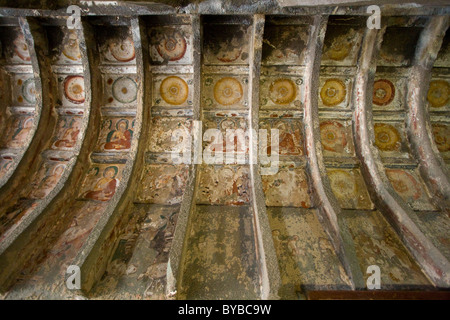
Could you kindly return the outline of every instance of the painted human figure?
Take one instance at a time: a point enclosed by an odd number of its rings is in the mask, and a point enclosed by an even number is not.
[[[9,147],[16,148],[21,147],[24,143],[27,138],[29,133],[31,130],[33,123],[33,118],[29,117],[31,118],[28,118],[24,121],[20,121],[17,129],[12,136],[11,140],[8,144]]]
[[[119,184],[119,180],[115,178],[119,169],[115,166],[110,166],[105,169],[103,173],[103,178],[98,179],[93,189],[86,192],[84,198],[101,201],[109,201],[115,193],[116,188]]]
[[[119,120],[116,125],[116,129],[110,132],[107,137],[106,143],[104,147],[105,150],[118,150],[129,149],[131,145],[131,140],[133,133],[132,129],[128,129],[128,122],[126,119]]]
[[[70,125],[69,127],[64,133],[63,137],[55,142],[54,146],[57,148],[73,148],[77,140],[78,135],[80,131],[80,126],[79,121],[73,120],[72,120]]]
[[[47,196],[53,189],[56,185],[60,179],[63,173],[65,168],[65,164],[57,164],[53,169],[50,175],[45,176],[34,188],[34,189],[31,194],[31,197],[36,198],[43,198]]]
[[[13,160],[5,159],[5,160],[0,162],[0,178],[4,176],[9,170],[11,168],[13,164]]]

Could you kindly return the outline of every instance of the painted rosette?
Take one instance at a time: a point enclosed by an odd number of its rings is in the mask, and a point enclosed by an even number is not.
[[[288,79],[277,79],[271,83],[269,90],[269,96],[272,101],[277,104],[281,104],[283,105],[288,104],[294,101],[296,97],[296,85],[292,80]]]
[[[387,124],[378,123],[374,125],[375,137],[375,143],[378,148],[383,151],[397,151],[400,147],[400,135],[398,131],[394,126]]]
[[[449,84],[447,81],[439,80],[434,80],[436,81],[431,81],[429,90],[428,91],[427,98],[433,108],[438,108],[445,106],[448,102],[449,98]]]
[[[320,95],[324,105],[329,106],[334,106],[339,104],[344,101],[346,94],[346,90],[344,82],[338,79],[330,79],[326,81],[321,90]]]
[[[350,43],[341,37],[336,39],[335,39],[330,47],[327,52],[328,57],[333,60],[337,61],[341,61],[345,59],[349,54],[351,49],[351,43]]]
[[[374,85],[373,94],[373,103],[379,106],[383,106],[387,105],[392,102],[395,96],[395,88],[391,81],[384,79],[379,80],[375,81]]]
[[[240,48],[234,48],[233,50],[221,52],[217,57],[218,60],[225,63],[230,63],[236,61],[240,56],[242,52],[242,49]]]
[[[386,173],[394,189],[402,198],[407,199],[412,199],[416,200],[420,198],[422,194],[421,189],[416,179],[409,173],[403,170],[397,169],[387,169]]]
[[[31,59],[27,44],[23,35],[20,35],[19,37],[14,40],[14,50],[15,52],[19,57],[21,59],[24,61],[30,61]]]
[[[187,99],[188,95],[188,86],[184,80],[179,77],[175,76],[171,76],[164,79],[161,84],[160,89],[160,93],[162,98],[168,103],[174,105],[180,105],[184,103]]]
[[[243,95],[243,90],[240,82],[233,78],[229,77],[225,77],[220,79],[214,86],[214,97],[216,101],[220,104],[225,106],[232,105],[238,103],[241,99]]]
[[[67,99],[72,102],[76,104],[80,104],[85,102],[85,97],[84,78],[81,76],[69,76],[65,79],[64,84],[64,94]]]
[[[172,61],[176,61],[182,59],[185,54],[187,47],[186,41],[182,35],[178,32],[173,33],[175,34],[169,36],[165,36],[156,48],[160,56],[165,60]]]
[[[321,140],[323,148],[328,151],[335,152],[339,152],[347,146],[347,141],[344,130],[344,126],[341,123],[333,121],[328,121],[320,123]]]
[[[135,52],[134,43],[132,39],[131,38],[127,38],[119,42],[112,42],[110,45],[110,49],[111,53],[116,60],[122,62],[128,62],[134,59],[135,57]]]
[[[450,151],[450,139],[448,138],[450,135],[450,130],[449,126],[441,124],[433,124],[432,127],[433,134],[434,136],[434,140],[436,144],[439,151],[442,152],[446,152]]]
[[[22,86],[22,94],[24,98],[28,103],[32,104],[36,103],[36,95],[35,84],[34,79],[30,78],[25,81]]]
[[[62,52],[64,56],[71,60],[76,61],[77,61],[81,58],[81,54],[80,51],[77,37],[75,33],[71,32],[68,37],[68,39],[64,44]]]
[[[137,98],[137,86],[136,82],[132,79],[128,77],[120,77],[113,82],[112,89],[112,93],[114,98],[118,101],[122,103],[129,103],[134,102]]]
[[[348,172],[343,170],[331,170],[327,173],[330,180],[331,187],[337,198],[344,199],[353,199],[357,193],[357,188],[354,177]]]

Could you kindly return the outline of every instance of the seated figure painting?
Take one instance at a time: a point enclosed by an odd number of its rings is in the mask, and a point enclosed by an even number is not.
[[[119,119],[115,124],[115,130],[110,130],[113,125],[113,121],[109,120],[106,122],[109,123],[109,131],[106,137],[106,142],[103,147],[104,150],[112,151],[117,150],[128,150],[131,146],[131,141],[133,134],[133,132],[129,125],[129,119]]]
[[[25,145],[33,126],[34,121],[33,117],[20,117],[13,119],[14,123],[9,127],[11,128],[5,136],[3,144],[10,148],[20,148]]]
[[[83,198],[92,200],[103,201],[109,201],[113,196],[119,184],[119,180],[116,178],[119,170],[117,166],[107,166],[103,171],[102,177],[97,179],[93,185],[83,194]],[[87,178],[89,180],[97,177],[100,171],[98,167],[94,167],[90,172]]]
[[[60,129],[58,138],[53,145],[53,148],[60,149],[70,149],[74,147],[77,141],[78,136],[80,132],[81,120],[77,118],[71,119],[63,119],[60,125]]]

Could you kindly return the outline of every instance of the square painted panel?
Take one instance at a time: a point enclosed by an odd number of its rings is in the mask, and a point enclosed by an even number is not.
[[[155,75],[153,79],[153,105],[158,107],[162,106],[167,107],[193,107],[193,74],[180,74],[178,75]]]
[[[54,64],[69,65],[71,64],[76,65],[81,65],[81,57],[80,44],[77,33],[77,29],[70,30],[66,27],[58,26],[47,26],[46,30],[48,38],[49,43],[49,47],[54,54],[52,58]]]
[[[414,58],[415,49],[419,39],[421,28],[413,27],[389,27],[384,34],[382,43],[378,58],[377,65],[382,66],[402,67],[411,65]]]
[[[169,26],[162,26],[149,28],[148,36],[150,51],[150,57],[153,64],[192,64],[192,48],[193,38],[191,25],[179,25],[175,27]]]
[[[434,141],[441,155],[444,159],[450,159],[450,124],[445,122],[433,122],[432,125],[432,129]]]
[[[260,109],[293,109],[300,110],[302,109],[303,91],[303,80],[301,77],[289,76],[284,76],[280,75],[279,77],[261,77],[260,82]]]
[[[359,169],[335,169],[327,168],[327,174],[330,182],[331,188],[342,209],[351,209],[372,210],[374,207],[371,201],[362,176]]]
[[[450,111],[450,83],[449,78],[437,77],[433,77],[428,87],[427,96],[427,101],[429,108],[429,112],[446,112]]]
[[[96,148],[97,151],[110,152],[122,152],[127,151],[130,149],[134,132],[134,126],[135,122],[133,117],[104,117],[102,120],[102,124],[101,129],[97,143]]]
[[[203,94],[202,99],[203,109],[248,109],[248,77],[241,75],[205,75],[202,80],[202,90]]]
[[[304,168],[284,165],[280,167],[277,173],[272,175],[262,175],[263,190],[265,194],[265,200],[266,206],[275,206],[298,207],[308,208],[311,207],[310,197],[307,178]]]
[[[181,152],[186,151],[190,145],[190,140],[183,140],[184,137],[191,137],[192,125],[192,119],[185,117],[153,117],[151,121],[150,132],[150,136],[148,146],[148,150],[155,153],[160,152],[169,152],[177,150]],[[179,135],[180,139],[174,139]]]
[[[34,118],[30,116],[12,116],[8,119],[6,128],[4,135],[2,136],[1,143],[2,146],[8,148],[21,148],[25,146],[31,138],[32,131],[34,126]]]
[[[67,167],[67,162],[49,161],[45,161],[37,173],[34,174],[32,180],[30,187],[30,191],[28,197],[36,199],[42,199],[46,197],[55,187],[60,180]]]
[[[324,65],[347,66],[354,66],[356,63],[364,29],[358,28],[357,26],[335,25],[329,25],[326,31],[321,64]]]
[[[343,121],[345,120],[327,120],[323,119],[320,123],[321,142],[323,151],[323,155],[326,157],[334,157],[339,156],[350,157],[355,155],[354,148],[352,136],[352,120]]]
[[[336,110],[343,109],[348,109],[351,99],[352,80],[349,78],[323,76],[320,78],[319,95],[319,108],[324,108]]]
[[[210,166],[204,165],[200,168],[199,177],[199,186],[197,194],[197,204],[224,205],[241,205],[248,204],[250,200],[251,184],[250,186],[249,166]]]
[[[131,30],[127,27],[107,27],[103,26],[95,29],[95,31],[99,45],[100,58],[102,63],[104,64],[125,65],[136,64],[135,53],[135,46],[134,41],[131,35]]]
[[[203,63],[209,65],[249,64],[249,62],[251,25],[223,24],[204,24],[203,33],[204,37],[203,42]]]
[[[385,121],[374,121],[374,131],[375,139],[374,143],[380,152],[381,157],[386,158],[394,158],[398,157],[407,158],[409,157],[409,149],[407,143],[405,132],[405,126],[403,122]]]
[[[31,58],[28,45],[26,42],[21,30],[20,27],[3,28],[5,33],[5,34],[12,35],[2,39],[2,46],[5,54],[4,55],[8,64],[22,64],[31,65]]]
[[[16,74],[11,78],[12,90],[12,104],[14,105],[23,106],[28,105],[35,106],[37,101],[36,98],[35,80],[34,79],[33,74]]]
[[[271,25],[265,24],[262,54],[262,65],[305,65],[305,57],[309,34],[309,26],[303,25]]]
[[[138,189],[137,202],[164,204],[168,205],[181,203],[185,189],[189,173],[189,167],[186,165],[159,165],[151,164],[145,166],[141,177],[141,181]]]
[[[209,152],[219,152],[217,153],[227,152],[227,148],[230,149],[230,153],[234,156],[236,154],[248,154],[249,149],[248,130],[248,120],[244,118],[234,117],[211,117],[205,116],[203,123],[203,148]],[[223,162],[225,159],[226,155],[223,155]],[[212,129],[211,134],[208,129]],[[205,151],[203,156],[205,157]]]
[[[387,176],[390,181],[393,188],[402,199],[414,210],[419,210],[423,211],[428,210],[435,210],[435,207],[431,204],[429,196],[426,190],[423,183],[415,170],[397,169],[386,169]]]
[[[122,171],[125,165],[119,164],[96,164],[92,165],[84,179],[79,197],[88,200],[102,201],[103,202],[111,200],[114,195],[122,177]]]
[[[137,98],[139,85],[138,84],[137,76],[133,74],[123,75],[103,75],[104,89],[104,107],[129,107],[134,108],[137,103]]]
[[[271,152],[271,129],[278,129],[278,137],[279,141],[278,150],[280,156],[304,156],[304,149],[303,128],[301,120],[295,120],[265,119],[260,121],[259,125],[259,129],[267,130],[266,134],[268,146],[267,147],[267,155],[270,156]]]
[[[69,150],[73,149],[78,141],[79,136],[82,125],[82,117],[59,117],[56,132],[53,139],[54,141],[51,148],[59,150]]]
[[[406,79],[404,78],[393,77],[392,75],[377,74],[374,82],[373,93],[372,105],[374,110],[384,110],[388,111],[393,110],[404,110],[406,103]]]
[[[58,89],[58,105],[65,107],[83,107],[85,100],[85,84],[84,77],[80,75],[71,75],[58,74],[56,77]]]

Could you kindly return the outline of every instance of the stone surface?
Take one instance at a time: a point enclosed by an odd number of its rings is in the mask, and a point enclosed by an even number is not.
[[[450,161],[449,140],[448,7],[398,5],[382,6],[386,32],[366,29],[366,6],[345,7],[355,1],[339,1],[340,6],[320,7],[321,2],[274,1],[198,1],[172,8],[173,2],[92,6],[85,2],[81,29],[68,30],[63,16],[54,16],[55,11],[0,9],[0,112],[0,290],[1,299],[89,298],[94,299],[297,299],[313,290],[365,290],[368,265],[378,265],[381,270],[381,285],[384,290],[438,290],[450,287],[449,202],[448,165]],[[249,143],[266,134],[271,142],[271,129],[278,129],[280,157],[273,172],[266,172],[271,163],[262,162],[275,148],[251,149]],[[81,291],[69,291],[65,285],[67,265],[79,265],[83,274]],[[190,155],[196,147],[206,150],[201,161],[179,164],[180,152]],[[187,138],[200,131],[208,138],[195,145]],[[24,4],[20,0],[16,6],[34,7],[40,1]],[[209,135],[216,128],[223,138]],[[231,128],[241,134],[226,136]],[[224,156],[228,147],[233,159]],[[59,5],[43,4],[53,10]]]

